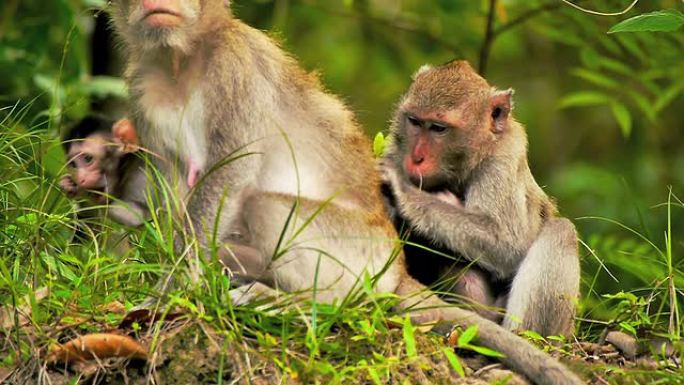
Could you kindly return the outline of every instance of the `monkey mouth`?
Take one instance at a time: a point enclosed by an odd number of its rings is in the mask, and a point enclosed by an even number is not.
[[[441,178],[431,174],[421,174],[407,173],[408,177],[412,184],[421,189],[427,191],[429,190],[442,189],[444,182]]]
[[[144,14],[143,21],[149,26],[155,28],[172,28],[178,26],[182,22],[183,18],[179,13],[167,9],[161,8],[156,8],[150,10]]]

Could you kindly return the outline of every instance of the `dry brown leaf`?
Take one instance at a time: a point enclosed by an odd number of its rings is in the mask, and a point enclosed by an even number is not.
[[[22,326],[26,324],[30,323],[31,307],[30,296],[26,295],[23,300],[22,304],[16,308],[8,305],[4,307],[0,308],[0,329],[11,329],[15,327],[15,321],[18,318],[18,326]],[[36,303],[38,303],[44,299],[48,295],[48,291],[47,287],[43,287],[37,290],[34,293]],[[14,317],[14,312],[17,312],[18,317]]]
[[[131,337],[114,334],[95,333],[83,336],[74,339],[61,345],[55,346],[51,351],[47,359],[51,363],[59,362],[69,364],[91,360],[96,358],[101,359],[116,357],[143,359],[147,360],[147,350],[138,342]]]
[[[114,301],[104,305],[102,305],[98,308],[102,311],[109,313],[121,315],[125,315],[126,313],[126,309],[124,305],[120,302],[118,301]]]
[[[447,342],[448,346],[450,346],[454,347],[458,345],[458,339],[460,335],[460,333],[458,329],[454,329],[449,334],[447,338]]]
[[[131,311],[126,314],[117,328],[121,330],[126,330],[131,329],[134,323],[137,323],[142,326],[147,327],[159,321],[171,322],[186,314],[181,310],[175,309],[167,313],[157,313],[148,309],[137,309]]]

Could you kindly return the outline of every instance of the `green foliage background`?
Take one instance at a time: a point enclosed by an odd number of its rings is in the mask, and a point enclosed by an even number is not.
[[[589,287],[600,293],[651,287],[669,273],[656,251],[645,242],[619,226],[594,217],[607,218],[625,224],[664,249],[668,210],[660,204],[667,201],[670,188],[675,195],[684,196],[684,121],[681,111],[684,103],[684,38],[681,31],[606,34],[615,23],[640,13],[684,8],[681,0],[643,0],[627,15],[606,17],[585,14],[556,0],[501,0],[494,10],[494,38],[489,49],[486,76],[495,86],[516,88],[516,115],[527,127],[530,139],[529,159],[539,183],[557,199],[562,213],[575,221],[583,238],[619,280],[611,280],[588,251],[582,247],[587,304],[592,304]],[[490,0],[258,0],[233,2],[233,10],[240,18],[280,39],[287,50],[294,53],[306,68],[319,71],[326,86],[349,103],[370,135],[386,129],[394,105],[409,83],[413,72],[421,65],[465,57],[478,67],[482,55]],[[106,3],[101,0],[4,0],[0,14],[0,104],[0,118],[11,116],[11,129],[20,132],[47,132],[54,141],[46,142],[35,164],[51,179],[59,174],[63,161],[56,139],[61,128],[87,114],[93,102],[125,95],[116,62],[110,76],[91,76],[91,38],[95,16]],[[680,202],[672,207],[673,252],[675,268],[681,264],[682,238],[676,236],[684,226]],[[629,0],[577,1],[585,7],[607,12],[625,8]]]

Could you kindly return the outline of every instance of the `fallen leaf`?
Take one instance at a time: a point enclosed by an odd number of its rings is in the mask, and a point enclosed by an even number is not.
[[[101,359],[117,357],[140,359],[147,360],[147,350],[138,342],[131,337],[113,334],[96,333],[78,337],[61,345],[55,346],[50,353],[47,360],[52,363],[59,362],[69,364],[91,360],[96,358]]]
[[[16,308],[8,305],[0,309],[0,329],[11,329],[15,327],[15,320],[18,320],[18,326],[22,326],[30,322],[31,310],[31,305],[30,296],[26,295],[23,300],[22,304]],[[48,291],[47,287],[43,287],[37,290],[34,293],[36,303],[38,303],[44,299],[48,295]],[[17,313],[17,318],[13,317],[15,312]]]
[[[121,315],[125,315],[126,313],[126,309],[124,305],[120,302],[118,301],[113,301],[113,302],[100,306],[100,309],[105,312]]]
[[[124,330],[130,329],[134,323],[141,325],[146,325],[148,326],[160,321],[170,322],[186,314],[178,309],[167,313],[156,313],[148,309],[137,309],[129,312],[125,315],[117,329]]]

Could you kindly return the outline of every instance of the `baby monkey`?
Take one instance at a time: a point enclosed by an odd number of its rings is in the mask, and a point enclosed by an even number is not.
[[[60,180],[60,186],[69,198],[84,197],[97,204],[108,204],[111,197],[115,201],[107,207],[107,215],[118,223],[130,226],[139,226],[145,221],[148,213],[148,207],[145,195],[145,174],[143,170],[143,162],[135,153],[139,150],[136,133],[133,126],[129,120],[124,118],[115,122],[99,117],[90,116],[85,118],[68,131],[64,139],[63,144],[67,158],[69,173]]]

